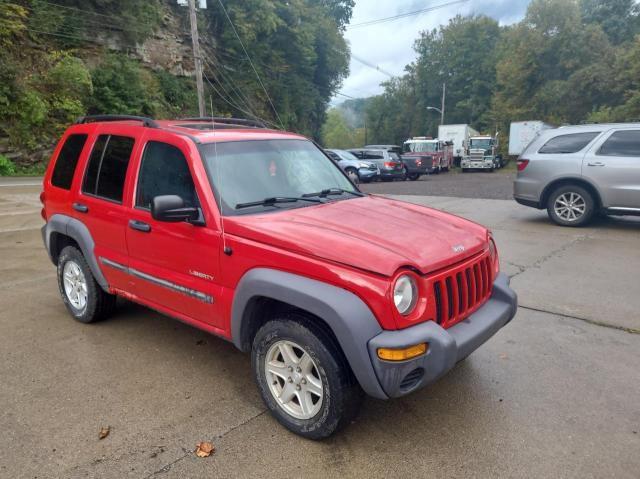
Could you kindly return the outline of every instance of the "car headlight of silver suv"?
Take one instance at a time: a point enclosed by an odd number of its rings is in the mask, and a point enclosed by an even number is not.
[[[401,315],[407,315],[412,312],[416,305],[418,297],[418,290],[416,282],[412,276],[405,274],[397,278],[394,287],[394,295],[393,293],[395,307]]]

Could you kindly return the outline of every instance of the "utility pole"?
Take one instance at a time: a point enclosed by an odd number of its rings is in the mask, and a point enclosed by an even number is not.
[[[206,116],[204,97],[204,91],[202,65],[202,59],[200,50],[197,21],[195,0],[188,0],[191,33],[195,68],[199,115],[201,118]]]
[[[445,108],[446,88],[446,83],[443,83],[442,99],[441,110],[441,125],[445,124],[444,123],[445,115]]]

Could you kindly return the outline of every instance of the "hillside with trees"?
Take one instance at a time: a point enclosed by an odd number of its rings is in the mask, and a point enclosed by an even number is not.
[[[0,173],[41,170],[58,136],[68,124],[83,114],[111,113],[145,115],[162,118],[192,115],[197,112],[193,60],[187,8],[176,5],[176,0],[26,0],[0,1]],[[203,55],[207,110],[212,101],[214,115],[252,117],[317,138],[325,121],[328,103],[348,72],[349,51],[343,36],[345,26],[351,16],[354,0],[248,0],[224,3],[233,24],[263,82],[277,113],[264,92],[240,43],[218,0],[209,0],[207,9],[199,11],[198,18]]]
[[[640,118],[640,13],[635,0],[533,0],[523,20],[511,26],[501,26],[493,19],[483,16],[458,16],[437,30],[423,32],[415,42],[416,60],[406,67],[404,74],[384,83],[384,93],[367,100],[365,109],[368,143],[401,143],[408,137],[422,135],[436,135],[440,117],[436,112],[426,110],[428,106],[440,106],[443,82],[447,84],[446,123],[467,123],[484,132],[501,131],[504,137],[511,121],[541,120],[554,124],[635,120]],[[344,134],[334,128],[326,131],[325,143],[332,146],[335,136]],[[337,125],[341,109],[329,113],[329,119]]]

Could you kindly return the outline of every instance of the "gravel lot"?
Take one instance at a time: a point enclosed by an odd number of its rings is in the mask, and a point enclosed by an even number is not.
[[[457,170],[437,175],[422,176],[418,181],[407,181],[379,182],[361,185],[361,189],[367,193],[393,195],[439,196],[492,199],[512,199],[513,191],[513,183],[516,173],[511,169],[497,171],[493,173],[480,172],[462,173]]]

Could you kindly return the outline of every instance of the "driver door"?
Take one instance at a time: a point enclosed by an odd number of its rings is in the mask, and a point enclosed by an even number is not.
[[[137,174],[126,234],[131,273],[135,280],[135,294],[152,306],[156,306],[179,318],[194,319],[220,329],[222,320],[218,305],[221,289],[219,281],[219,252],[221,237],[215,225],[180,222],[176,223],[157,221],[151,217],[150,206],[153,198],[162,195],[179,195],[185,202],[185,206],[206,207],[199,199],[204,197],[203,192],[194,181],[193,166],[187,149],[179,143],[180,139],[160,137],[156,139],[153,132],[146,136],[140,161],[135,165]],[[202,217],[207,218],[205,210]]]

